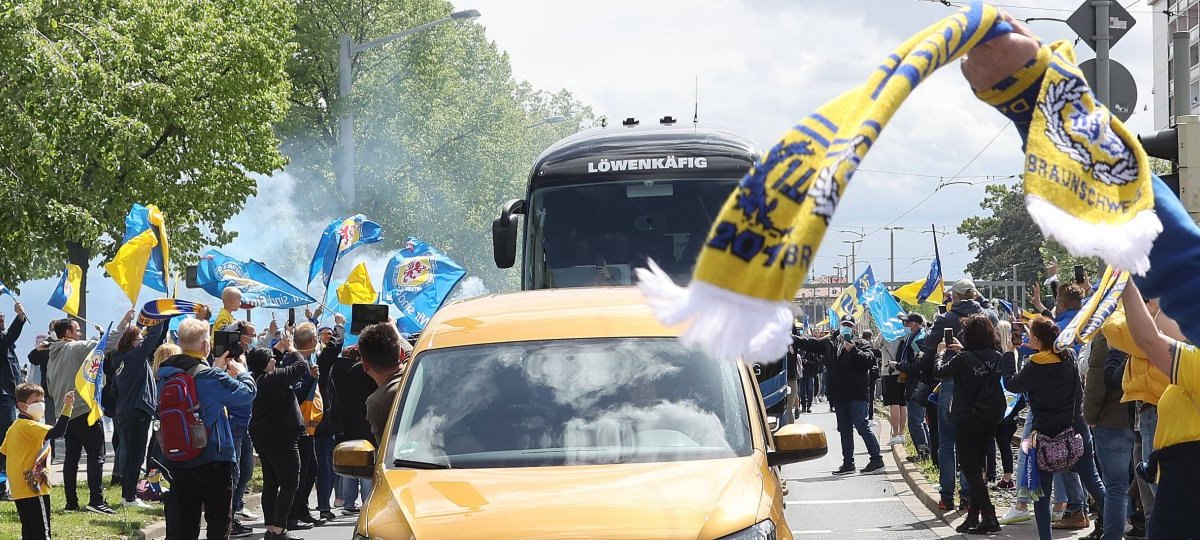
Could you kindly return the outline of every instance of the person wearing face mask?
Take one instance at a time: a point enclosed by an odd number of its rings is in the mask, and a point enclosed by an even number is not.
[[[22,528],[21,538],[27,540],[47,540],[51,538],[50,525],[50,503],[48,474],[49,448],[47,443],[65,434],[74,402],[74,392],[67,392],[63,397],[63,409],[53,427],[43,423],[45,412],[45,392],[40,386],[23,382],[14,389],[19,415],[5,434],[0,450],[5,456],[6,469],[11,479],[9,483]]]
[[[815,338],[799,337],[792,339],[796,349],[814,353],[824,358],[829,379],[829,397],[837,416],[837,423],[842,447],[843,465],[832,474],[843,475],[855,472],[853,433],[857,431],[867,448],[870,458],[868,465],[860,471],[865,474],[879,471],[884,468],[879,443],[868,422],[868,409],[870,405],[868,390],[870,371],[877,361],[868,343],[858,338],[855,332],[856,321],[852,315],[845,315],[840,319],[838,333],[826,338]]]

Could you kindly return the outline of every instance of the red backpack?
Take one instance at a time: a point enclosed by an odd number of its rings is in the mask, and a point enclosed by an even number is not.
[[[184,461],[193,459],[199,456],[207,445],[208,436],[201,414],[200,405],[193,376],[187,372],[179,372],[169,376],[160,393],[157,409],[160,427],[158,434],[160,446],[166,458],[171,461]]]

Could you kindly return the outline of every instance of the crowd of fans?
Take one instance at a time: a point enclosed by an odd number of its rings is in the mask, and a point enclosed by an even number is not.
[[[1200,497],[1192,487],[1200,481],[1200,407],[1192,396],[1200,379],[1195,358],[1200,355],[1155,300],[1145,301],[1132,281],[1126,286],[1122,303],[1089,343],[1057,351],[1054,342],[1093,292],[1085,276],[1074,283],[1058,286],[1057,277],[1046,281],[1055,301],[1052,307],[1043,306],[1040,285],[1030,297],[1037,312],[1003,309],[982,297],[972,281],[965,279],[952,284],[949,301],[932,321],[917,313],[900,315],[907,334],[893,341],[861,339],[853,317],[842,317],[837,332],[809,334],[798,327],[789,359],[797,365],[798,414],[811,412],[811,404],[827,393],[831,412],[836,412],[844,463],[833,475],[852,474],[855,430],[865,442],[872,461],[862,473],[878,471],[879,444],[868,423],[868,405],[880,399],[890,412],[891,444],[913,443],[911,462],[931,461],[938,471],[939,509],[945,512],[961,511],[965,518],[956,530],[964,534],[992,534],[1006,526],[1033,520],[1040,538],[1049,539],[1054,529],[1092,529],[1087,539],[1192,538],[1200,529]],[[991,491],[1015,491],[1015,504],[998,516]],[[1057,275],[1057,263],[1047,273]]]
[[[287,532],[319,526],[336,517],[335,508],[347,515],[357,513],[371,491],[371,481],[339,477],[332,469],[335,443],[351,440],[380,441],[396,386],[412,348],[389,322],[364,328],[355,346],[343,348],[345,319],[337,314],[331,327],[317,327],[319,313],[306,313],[307,321],[282,325],[273,320],[264,332],[233,315],[241,306],[241,291],[227,287],[214,326],[207,323],[208,313],[182,320],[174,333],[163,323],[139,327],[131,310],[107,338],[100,409],[114,423],[112,483],[121,485],[122,506],[145,507],[161,498],[146,479],[168,478],[170,489],[164,496],[168,538],[199,539],[202,515],[209,539],[248,536],[256,532],[239,521],[259,518],[244,506],[244,496],[257,459],[263,474],[262,515],[267,540],[295,538]],[[105,432],[102,421],[89,421],[91,407],[82,399],[75,399],[76,376],[99,340],[82,338],[78,319],[52,321],[49,336],[28,354],[31,365],[41,368],[30,381],[21,368],[15,343],[27,321],[19,303],[14,321],[0,337],[5,362],[0,362],[0,448],[8,480],[0,488],[4,500],[15,500],[22,524],[22,539],[49,538],[51,511],[117,513],[104,499]],[[47,467],[55,438],[65,438],[63,474],[64,509],[50,508]],[[86,452],[87,503],[80,507],[77,491],[79,459]],[[241,339],[213,355],[217,331],[237,332]],[[60,402],[62,414],[56,423],[42,418]],[[316,506],[309,506],[315,488]]]

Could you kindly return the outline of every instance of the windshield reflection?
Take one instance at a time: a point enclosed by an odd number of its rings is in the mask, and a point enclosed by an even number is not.
[[[426,351],[416,357],[397,415],[391,449],[392,459],[429,462],[458,467],[503,467],[615,463],[717,458],[748,455],[751,450],[745,400],[736,364],[716,361],[682,348],[676,340],[667,338],[629,338],[522,342]]]

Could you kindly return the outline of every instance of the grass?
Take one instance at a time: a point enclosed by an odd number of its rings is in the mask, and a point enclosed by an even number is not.
[[[87,539],[115,539],[131,537],[138,531],[155,521],[162,519],[163,511],[161,504],[150,502],[151,508],[127,508],[120,506],[121,496],[120,486],[109,486],[110,477],[105,476],[104,481],[104,500],[118,512],[114,515],[103,515],[84,511],[68,512],[63,510],[66,503],[65,492],[62,486],[51,487],[51,529],[55,538]],[[0,504],[0,538],[21,538],[20,521],[14,505],[10,503]],[[86,483],[81,475],[77,488],[81,504],[86,504],[88,499]]]
[[[940,471],[938,467],[934,465],[930,459],[924,459],[919,461],[915,464],[919,470],[927,481],[932,485],[936,491],[940,481]],[[993,489],[988,491],[992,502],[998,509],[1004,509],[1014,504],[1016,500],[1016,490],[995,490]],[[910,440],[906,438],[904,447],[908,455],[913,456],[917,455],[916,449]],[[997,465],[997,474],[1000,475],[1003,470],[998,460]],[[1020,450],[1014,449],[1015,453]]]
[[[151,508],[128,508],[120,506],[122,498],[120,486],[109,486],[110,477],[106,476],[104,480],[104,500],[118,513],[114,515],[102,515],[85,511],[67,512],[63,510],[66,502],[63,486],[52,486],[51,491],[51,528],[54,538],[85,539],[123,539],[136,537],[135,533],[164,517],[161,503],[149,502]],[[20,523],[14,504],[4,502],[0,507],[0,538],[21,538]],[[251,493],[261,492],[263,483],[262,468],[256,465],[249,486]],[[85,476],[81,472],[77,488],[81,504],[86,504],[88,499]]]

